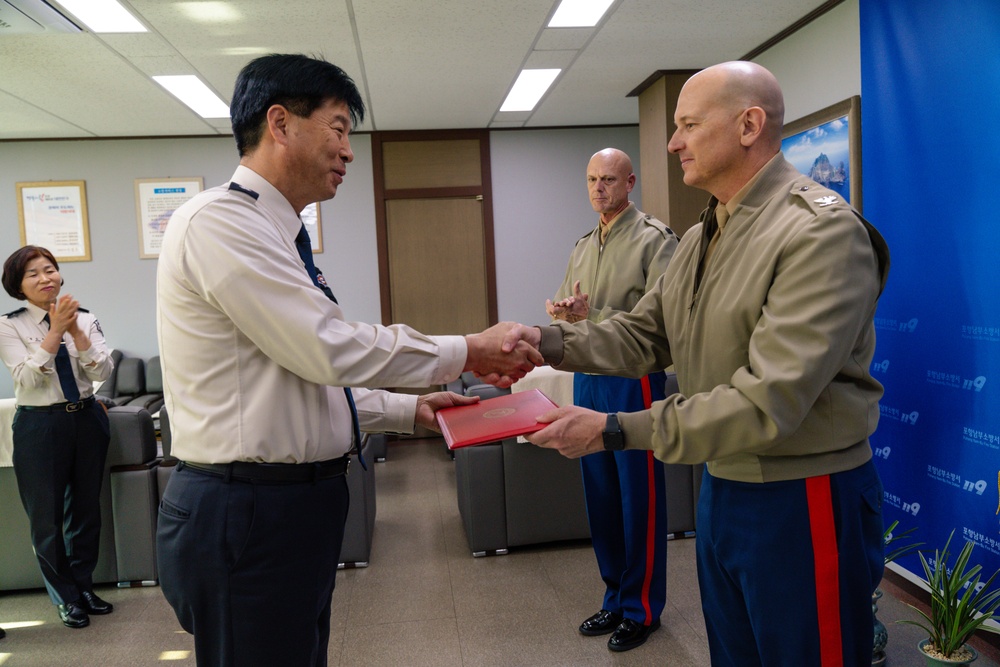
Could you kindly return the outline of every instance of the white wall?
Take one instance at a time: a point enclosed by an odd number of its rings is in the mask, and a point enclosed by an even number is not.
[[[552,297],[563,280],[569,256],[576,241],[596,226],[598,219],[589,202],[586,183],[586,166],[593,153],[609,146],[619,148],[631,156],[637,175],[640,161],[638,126],[584,129],[505,131],[492,132],[490,137],[493,183],[498,312],[499,319],[534,324],[548,323],[544,308],[545,299]],[[637,182],[631,198],[641,209],[641,190]]]
[[[859,0],[847,0],[753,60],[770,70],[777,78],[783,89],[786,109],[785,121],[789,122],[861,93],[859,7]]]

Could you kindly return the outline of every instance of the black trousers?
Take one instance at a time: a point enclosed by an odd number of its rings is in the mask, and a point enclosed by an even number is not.
[[[100,497],[110,437],[108,417],[104,408],[96,401],[82,410],[72,413],[17,410],[13,423],[13,463],[21,500],[29,519],[32,542],[50,598],[55,605],[78,601],[81,590],[92,590],[92,577],[98,558],[101,524]]]
[[[291,484],[266,484],[228,480],[196,471],[181,464],[172,473],[158,512],[157,551],[161,588],[183,628],[193,634],[198,667],[324,667],[327,663],[331,602],[349,502],[345,476],[311,482]]]

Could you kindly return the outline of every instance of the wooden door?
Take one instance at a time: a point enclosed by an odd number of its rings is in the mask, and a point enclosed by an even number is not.
[[[405,323],[426,334],[463,334],[481,331],[497,321],[496,307],[488,135],[486,131],[458,131],[450,132],[378,133],[373,142],[377,201],[379,256],[383,323]]]
[[[431,198],[425,199],[399,199],[386,201],[387,240],[390,281],[391,321],[407,324],[426,334],[448,334],[477,332],[489,326],[489,317],[485,267],[482,200],[475,198]]]
[[[489,134],[484,130],[469,131],[399,132],[376,133],[373,137],[373,163],[376,192],[376,217],[383,324],[402,323],[430,335],[475,333],[497,322],[491,191],[489,165]],[[403,391],[426,391],[437,387]]]

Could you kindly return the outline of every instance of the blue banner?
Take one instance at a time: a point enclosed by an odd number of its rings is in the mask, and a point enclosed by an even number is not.
[[[933,553],[955,530],[957,551],[963,538],[976,544],[971,561],[982,564],[987,576],[1000,568],[1000,294],[1000,221],[993,209],[1000,144],[1000,4],[993,0],[942,3],[936,0],[860,0],[862,87],[862,161],[864,214],[887,238],[892,260],[889,282],[876,315],[877,347],[873,373],[886,387],[879,426],[872,443],[885,490],[885,524],[899,520],[899,530],[918,527],[913,537]],[[898,561],[905,569],[923,577],[918,557],[914,553]]]

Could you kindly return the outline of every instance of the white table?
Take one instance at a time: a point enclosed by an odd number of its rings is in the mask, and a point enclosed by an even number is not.
[[[529,372],[525,377],[510,387],[512,392],[524,391],[537,388],[554,402],[561,407],[573,404],[573,382],[574,374],[569,372],[557,370],[549,366],[540,366]],[[518,436],[518,442],[527,443],[523,436]]]
[[[573,373],[557,370],[549,366],[540,366],[529,372],[525,377],[510,387],[512,392],[524,391],[536,388],[540,390],[554,402],[561,407],[573,404]]]

